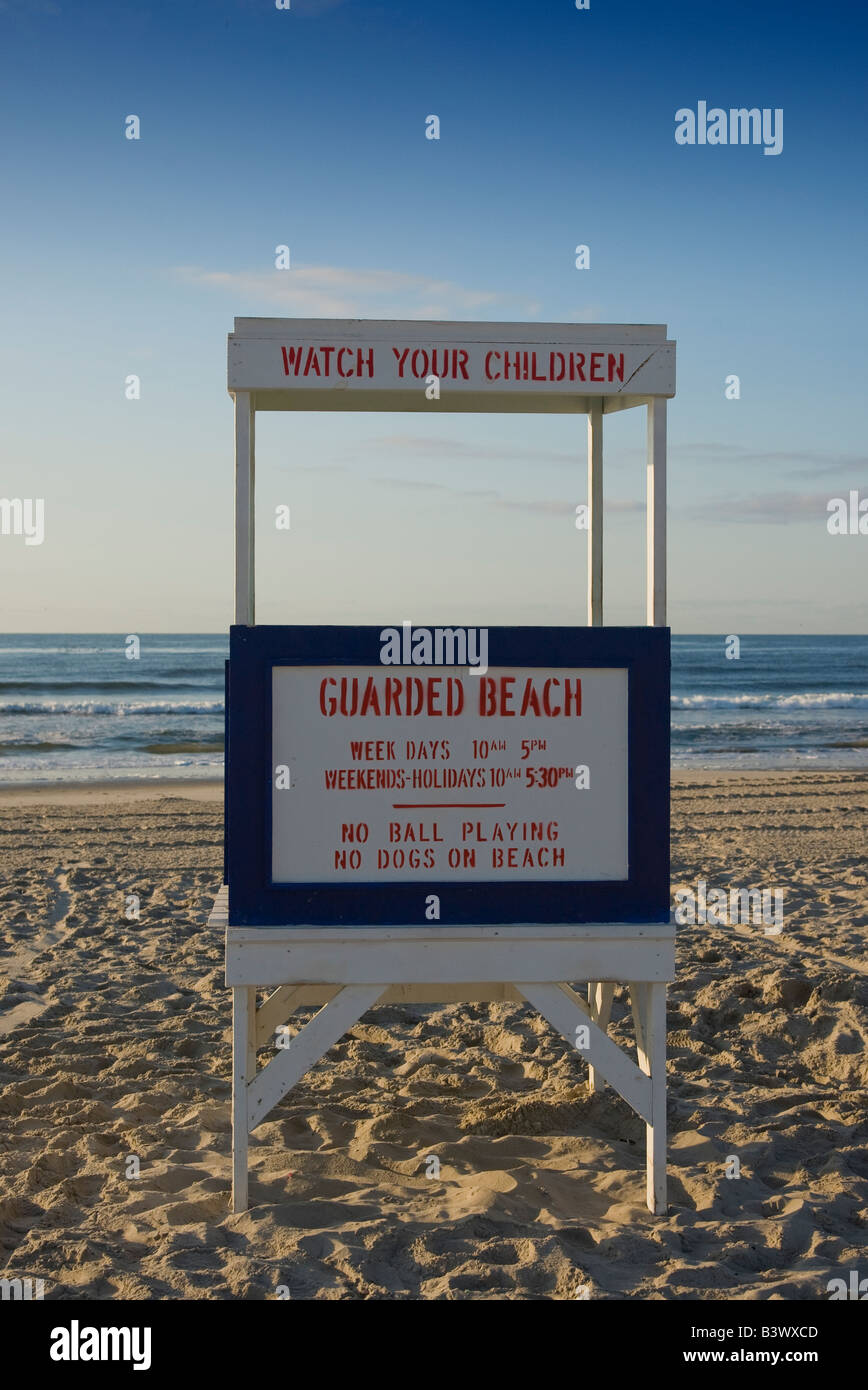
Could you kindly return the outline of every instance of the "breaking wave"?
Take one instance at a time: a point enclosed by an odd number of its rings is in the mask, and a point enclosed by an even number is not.
[[[209,700],[178,702],[170,701],[100,701],[52,700],[13,702],[0,702],[0,714],[36,715],[58,714],[128,716],[155,714],[187,715],[222,714],[224,707],[224,700]]]
[[[676,696],[671,696],[671,708],[683,710],[746,709],[833,709],[868,708],[868,693],[803,692],[790,694],[770,694],[748,693],[735,695],[707,695],[703,694]]]

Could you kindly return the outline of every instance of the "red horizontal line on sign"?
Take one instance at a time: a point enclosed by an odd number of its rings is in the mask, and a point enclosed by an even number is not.
[[[393,803],[393,809],[436,809],[459,808],[473,809],[500,808],[505,807],[506,803]]]

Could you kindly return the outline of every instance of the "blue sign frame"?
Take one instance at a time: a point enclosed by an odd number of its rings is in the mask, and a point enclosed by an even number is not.
[[[229,886],[229,923],[236,926],[438,926],[545,923],[670,922],[670,629],[646,627],[501,627],[488,629],[488,667],[626,668],[628,672],[628,879],[615,881],[523,882],[495,878],[481,882],[276,884],[272,880],[272,669],[287,665],[378,666],[382,626],[232,626],[226,688],[226,880]],[[430,923],[423,916],[425,898],[432,893],[440,897],[440,922]],[[389,667],[395,676],[404,668]]]

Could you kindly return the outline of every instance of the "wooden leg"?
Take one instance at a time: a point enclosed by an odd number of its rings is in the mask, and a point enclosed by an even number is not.
[[[610,1021],[615,985],[611,982],[590,982],[588,988],[588,1003],[592,1018],[605,1032]],[[601,1091],[605,1086],[605,1081],[597,1076],[594,1066],[589,1066],[588,1077],[588,1088],[590,1093]]]
[[[666,1123],[666,985],[662,983],[633,983],[629,984],[636,1031],[639,1068],[651,1079],[651,1117],[646,1123],[646,1198],[649,1209],[655,1214],[666,1214],[667,1207],[666,1150],[667,1146]]]
[[[251,993],[255,1002],[255,991],[247,986],[235,986],[233,990],[232,1129],[232,1210],[237,1213],[246,1211],[248,1206],[248,1096]]]
[[[256,1031],[257,1011],[256,1007],[257,993],[256,987],[248,987],[247,994],[247,1074],[248,1080],[252,1080],[256,1075],[257,1063],[257,1036]]]

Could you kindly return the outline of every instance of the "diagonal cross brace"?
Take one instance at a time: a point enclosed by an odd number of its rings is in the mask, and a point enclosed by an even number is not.
[[[276,1055],[247,1085],[247,1099],[248,1131],[252,1131],[297,1082],[358,1020],[375,1003],[387,986],[381,984],[347,985],[330,1001],[292,1039],[290,1046]]]
[[[651,1080],[595,1023],[585,1002],[567,984],[547,983],[517,983],[516,987],[570,1044],[575,1047],[577,1025],[586,1025],[589,1032],[589,1047],[580,1050],[584,1060],[600,1074],[648,1124],[651,1119]]]
[[[269,995],[257,1009],[255,1015],[256,1047],[262,1047],[270,1040],[278,1027],[286,1023],[292,1012],[298,997],[302,995],[302,986],[279,986]],[[333,993],[337,994],[339,987],[335,986]]]

